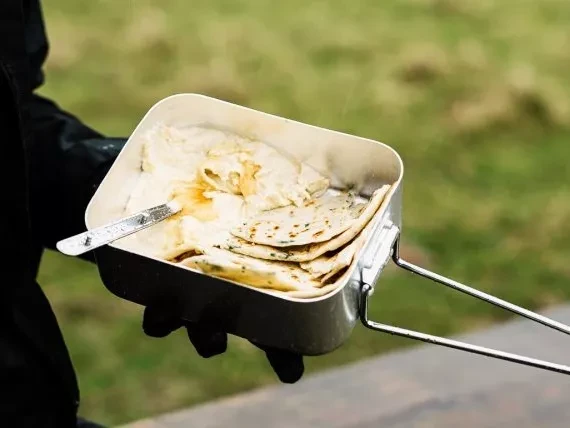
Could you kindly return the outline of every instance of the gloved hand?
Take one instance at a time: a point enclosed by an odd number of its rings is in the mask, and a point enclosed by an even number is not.
[[[143,319],[143,330],[148,336],[159,338],[165,337],[174,331],[182,327],[186,328],[188,338],[200,356],[204,358],[209,358],[224,353],[227,348],[227,333],[213,330],[209,325],[188,322],[174,316],[166,310],[162,310],[157,307],[147,307],[144,312]],[[304,373],[303,356],[297,354],[265,347],[250,341],[255,346],[264,351],[271,366],[281,382],[290,384],[298,381]]]

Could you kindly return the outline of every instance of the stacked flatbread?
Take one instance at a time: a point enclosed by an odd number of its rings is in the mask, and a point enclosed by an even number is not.
[[[267,145],[216,130],[197,128],[186,130],[162,128],[161,132],[153,131],[144,146],[141,182],[127,205],[127,214],[151,203],[145,200],[145,194],[157,198],[176,198],[185,207],[181,214],[137,234],[123,245],[172,261],[180,266],[291,297],[310,298],[327,294],[338,286],[369,234],[374,216],[379,209],[390,187],[386,185],[376,191],[368,201],[350,192],[341,192],[328,189],[330,181],[307,165],[301,164]],[[156,135],[177,135],[175,139],[156,138]]]

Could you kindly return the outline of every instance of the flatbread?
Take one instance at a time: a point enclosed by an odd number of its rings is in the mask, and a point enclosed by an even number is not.
[[[212,248],[206,248],[203,254],[187,258],[178,263],[182,266],[195,269],[207,274],[231,280],[255,287],[283,291],[306,291],[323,286],[319,281],[313,279],[309,273],[301,268],[298,264],[261,260],[220,249]]]
[[[345,193],[334,196],[327,193],[331,181],[308,165],[269,145],[219,130],[200,127],[175,127],[160,123],[146,135],[142,150],[141,179],[126,208],[126,212],[133,212],[174,198],[183,208],[179,214],[152,227],[126,238],[121,244],[140,252],[162,258],[178,266],[262,289],[268,293],[286,297],[305,299],[323,296],[338,288],[346,279],[356,255],[362,246],[372,219],[380,207],[390,186],[385,186],[373,194],[370,201],[362,204],[353,194]]]
[[[320,243],[293,247],[277,248],[266,245],[253,244],[235,236],[228,239],[223,247],[233,252],[249,256],[260,259],[285,261],[292,262],[307,262],[313,260],[326,253],[337,250],[348,243],[363,230],[379,209],[385,197],[391,186],[385,185],[374,192],[370,200],[357,220],[346,230],[341,234],[328,241]]]
[[[142,170],[151,173],[156,173],[157,169],[162,170],[162,175],[169,180],[177,178],[186,178],[190,175],[195,175],[197,166],[206,158],[206,153],[211,147],[219,142],[234,138],[231,134],[218,130],[200,127],[180,128],[168,125],[164,123],[159,123],[148,131],[144,137],[145,142],[142,148]]]
[[[281,247],[303,245],[327,241],[347,230],[351,225],[355,223],[367,204],[357,204],[354,194],[344,193],[339,195],[331,195],[327,194],[321,197],[307,201],[301,206],[289,206],[262,212],[249,218],[230,231],[233,235],[252,243]]]
[[[334,283],[326,285],[320,288],[316,288],[304,290],[285,291],[281,291],[267,290],[274,294],[280,296],[285,296],[295,298],[301,298],[305,299],[319,297],[328,294],[333,291],[340,285],[341,278]]]
[[[222,141],[207,152],[205,161],[198,166],[198,174],[201,179],[217,190],[243,196],[246,203],[257,210],[264,211],[286,206],[292,204],[298,206],[309,200],[316,194],[327,189],[331,181],[309,167],[301,164],[293,158],[264,143],[243,139],[239,140],[235,138],[229,141]]]
[[[208,159],[198,167],[198,173],[201,179],[217,190],[238,195],[243,193],[240,185],[244,181],[241,177],[245,175],[244,165],[240,160],[238,155],[234,156],[228,156],[221,158],[212,158]]]
[[[319,288],[310,289],[306,290],[300,290],[286,291],[282,292],[270,290],[269,292],[278,295],[294,298],[306,299],[319,297],[330,293],[337,289],[347,278],[347,277],[350,272],[348,269],[345,269],[341,276],[335,275],[335,280],[331,283],[325,285]]]
[[[354,254],[353,246],[354,248],[354,242],[345,247],[340,251],[330,256],[324,255],[319,257],[312,261],[300,263],[300,267],[305,270],[308,271],[312,278],[318,279],[322,282],[326,282],[326,278],[330,273],[334,274],[344,267],[348,266],[351,262]]]
[[[375,222],[369,222],[363,231],[351,243],[347,245],[338,252],[330,256],[323,255],[311,261],[300,263],[300,267],[310,273],[313,278],[320,278],[321,283],[325,284],[338,273],[351,264],[356,254],[360,251],[372,228]]]

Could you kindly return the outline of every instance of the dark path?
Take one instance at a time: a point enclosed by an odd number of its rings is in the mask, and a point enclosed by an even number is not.
[[[293,386],[278,386],[262,389],[156,418],[131,424],[128,428],[179,428],[184,427],[217,428],[282,427],[371,428],[449,427],[472,428],[500,427],[505,428],[570,428],[570,377],[439,347],[426,345],[376,358],[310,377]],[[570,364],[570,337],[524,320],[519,320],[459,338],[474,343],[564,364]],[[570,305],[548,311],[547,315],[566,323],[570,323]]]

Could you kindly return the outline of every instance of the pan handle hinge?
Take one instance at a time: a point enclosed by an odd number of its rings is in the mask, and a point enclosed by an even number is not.
[[[368,328],[394,335],[482,355],[555,372],[570,375],[570,366],[553,363],[515,354],[436,336],[383,324],[368,320],[368,306],[369,298],[373,291],[373,286],[363,279],[361,292],[360,313],[361,322]],[[411,272],[497,306],[564,333],[570,334],[570,327],[564,324],[528,310],[453,280],[432,272],[408,262],[400,258],[399,249],[400,233],[393,243],[392,258],[396,265]]]

